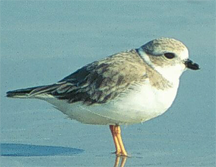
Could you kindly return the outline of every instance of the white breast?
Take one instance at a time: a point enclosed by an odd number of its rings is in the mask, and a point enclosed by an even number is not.
[[[130,117],[132,121],[132,119],[136,122],[141,122],[146,121],[162,114],[170,107],[174,100],[176,96],[178,85],[176,85],[173,87],[165,90],[155,89],[157,88],[151,86],[147,81],[144,85],[140,85],[136,90],[130,93],[124,98],[123,98],[121,102],[117,104],[119,109],[121,109],[121,111],[124,111],[124,116]]]

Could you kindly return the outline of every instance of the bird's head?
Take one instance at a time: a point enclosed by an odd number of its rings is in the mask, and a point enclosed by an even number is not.
[[[174,79],[179,79],[179,78],[183,72],[187,69],[197,70],[199,69],[199,65],[195,63],[192,62],[189,58],[189,53],[187,47],[181,42],[177,40],[170,38],[158,38],[160,39],[155,39],[149,42],[142,46],[138,49],[138,52],[146,64],[157,71],[163,76],[167,79],[172,81]]]

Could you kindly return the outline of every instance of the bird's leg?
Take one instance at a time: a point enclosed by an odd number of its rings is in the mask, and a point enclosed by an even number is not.
[[[110,128],[113,138],[116,149],[116,154],[118,155],[127,156],[127,153],[124,147],[124,146],[121,136],[121,130],[119,125],[110,125]]]
[[[126,156],[127,156],[127,153],[124,146],[121,135],[121,130],[119,125],[115,125],[115,132],[117,135],[118,142],[120,146],[121,151],[121,155]]]
[[[111,131],[114,143],[116,149],[116,153],[118,156],[121,152],[121,149],[119,143],[115,132],[115,128],[114,125],[111,125],[109,126]]]

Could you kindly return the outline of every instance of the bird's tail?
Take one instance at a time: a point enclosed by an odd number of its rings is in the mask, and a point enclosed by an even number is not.
[[[55,89],[56,89],[57,85],[55,84],[51,85],[42,86],[27,88],[21,89],[10,91],[9,90],[6,94],[7,97],[14,98],[34,98],[42,96],[45,94],[49,94],[51,92]]]

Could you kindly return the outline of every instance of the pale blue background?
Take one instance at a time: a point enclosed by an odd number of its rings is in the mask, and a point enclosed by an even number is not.
[[[173,37],[182,41],[189,47],[191,59],[200,64],[201,71],[186,71],[182,77],[178,95],[172,107],[163,115],[146,123],[122,127],[123,139],[129,153],[132,157],[127,159],[126,166],[177,167],[189,167],[193,166],[208,167],[215,167],[215,75],[215,45],[215,32],[216,28],[215,17],[215,1],[135,1],[7,1],[1,1],[1,117],[1,167],[22,167],[51,166],[55,167],[70,166],[113,166],[115,159],[115,155],[111,154],[114,148],[108,126],[101,126],[85,125],[68,119],[61,113],[43,101],[31,100],[9,99],[5,98],[5,92],[9,90],[53,83],[61,79],[87,63],[103,58],[111,54],[140,46],[152,39],[160,37]]]

